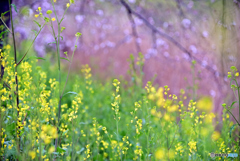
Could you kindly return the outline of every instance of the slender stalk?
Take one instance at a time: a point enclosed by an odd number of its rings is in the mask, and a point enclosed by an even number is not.
[[[234,90],[233,88],[233,92],[235,96],[238,100],[239,112],[239,118],[237,122],[237,120],[231,112],[231,111],[227,109],[227,110],[233,117],[238,124],[239,127],[240,125],[240,92],[239,88],[240,88],[237,82],[236,78],[232,79],[235,81],[237,88],[238,94],[238,98],[236,95],[234,91]],[[239,148],[240,146],[240,137],[239,139]],[[240,129],[239,131],[239,137],[240,135]],[[240,151],[239,149],[239,153],[240,155]]]
[[[1,16],[0,19],[3,23],[4,25],[11,34],[12,34],[12,32],[6,24],[2,18]]]
[[[229,109],[226,108],[226,109],[233,117],[236,122],[237,122],[238,126],[240,126],[240,123],[238,121]]]
[[[57,130],[59,133],[59,126],[61,115],[61,101],[63,94],[68,78],[68,76],[66,81],[65,84],[64,88],[61,95],[61,70],[60,53],[59,45],[60,43],[60,36],[61,30],[60,25],[62,21],[63,20],[67,10],[68,10],[68,6],[64,13],[60,21],[59,21],[54,4],[53,0],[51,0],[52,5],[53,7],[53,11],[55,15],[57,22],[58,27],[57,38],[55,33],[54,31],[52,22],[51,20],[51,25],[53,33],[54,38],[56,43],[57,51],[58,68],[58,75],[59,79],[58,77],[59,85],[59,96],[58,111],[58,115]],[[55,152],[57,149],[58,143],[58,139],[60,138],[56,138],[55,141]],[[75,49],[73,53],[72,58],[73,60],[73,56],[76,49]],[[69,71],[70,71],[71,65],[70,63]],[[68,71],[68,75],[69,77],[69,73]]]
[[[73,157],[74,145],[74,129],[72,129],[72,152],[71,161],[73,161]],[[73,119],[72,122],[72,128],[74,128],[73,123]]]
[[[15,37],[14,28],[12,14],[12,9],[10,0],[8,1],[9,3],[10,13],[10,17],[12,32],[11,31],[12,35],[13,42],[14,48],[14,53],[15,69],[15,77],[16,91],[16,95],[17,111],[17,124],[20,123],[18,119],[19,117],[19,110],[20,112],[19,105],[19,100],[18,85],[17,67],[17,53],[16,44]],[[20,133],[20,126],[16,127],[18,128],[17,133],[17,149],[19,155],[20,153],[20,141],[21,139],[19,135]]]
[[[42,139],[39,139],[39,161],[42,161]],[[42,119],[39,117],[41,117],[38,111],[37,114],[39,119],[40,120]],[[40,127],[39,126],[40,130],[42,128],[41,123],[39,120],[39,123]]]
[[[75,47],[73,52],[72,55],[70,62],[69,68],[68,71],[67,79],[66,79],[65,83],[61,96],[62,98],[66,85],[68,80],[71,67],[73,59],[74,54],[77,48],[76,43],[77,45],[78,38],[78,36],[75,43]]]
[[[53,32],[56,44],[57,50],[58,67],[58,75],[59,79],[58,77],[59,85],[59,96],[58,111],[58,118],[57,127],[57,131],[59,131],[59,127],[58,126],[60,121],[61,107],[61,97],[62,99],[61,92],[61,72],[60,68],[61,70],[60,65],[60,51],[59,47],[60,41],[60,23],[58,19],[54,4],[55,3],[51,0],[53,8],[54,13],[57,21],[58,27],[58,31],[57,35],[58,33],[57,38],[54,31],[54,29]],[[58,142],[58,138],[56,138],[55,141],[55,151],[57,150]],[[53,26],[51,21],[52,29],[53,29]]]
[[[26,52],[19,62],[18,61],[17,66],[21,63],[27,54],[34,43],[36,39],[42,30],[43,28],[46,24],[46,21],[43,26],[42,26],[37,34],[33,40],[31,44]]]
[[[0,110],[0,122],[1,122],[0,125],[0,138],[2,141],[2,120],[1,120],[2,118],[2,110]],[[2,101],[0,98],[0,107],[2,107]],[[3,87],[2,81],[4,80],[0,79],[0,83],[2,84]],[[2,144],[0,144],[0,150],[2,148]],[[0,160],[1,160],[1,157],[0,155]],[[1,152],[0,154],[1,155],[2,155]]]
[[[240,96],[239,85],[237,84],[237,80],[236,83],[238,91],[238,96],[239,110],[239,118],[238,125],[240,121]],[[239,140],[239,147],[240,145],[240,138]],[[239,137],[240,135],[240,129],[239,131]],[[240,155],[240,151],[239,149],[239,153]]]

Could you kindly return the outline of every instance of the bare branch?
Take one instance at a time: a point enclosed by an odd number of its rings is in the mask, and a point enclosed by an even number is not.
[[[179,0],[175,0],[177,4],[177,6],[180,12],[180,16],[185,17],[183,10],[181,6],[181,1]]]
[[[139,37],[137,31],[136,24],[132,15],[132,13],[131,9],[128,5],[124,5],[123,3],[124,3],[126,2],[122,1],[121,2],[123,5],[126,9],[130,23],[131,23],[132,31],[133,36],[135,37],[135,42],[137,51],[138,52],[136,53],[141,52],[140,43],[139,45],[138,39]]]
[[[128,13],[132,13],[130,14],[134,15],[143,21],[148,28],[152,30],[152,32],[154,32],[158,34],[168,40],[172,43],[178,48],[185,53],[190,57],[191,61],[194,60],[199,64],[202,64],[202,61],[196,57],[192,55],[193,54],[184,47],[177,41],[167,34],[159,30],[154,26],[140,14],[136,12],[132,9],[131,8],[124,0],[120,0],[121,4],[127,9]],[[216,79],[216,75],[223,76],[223,75],[218,72],[211,67],[212,66],[206,65],[205,68],[209,71],[214,74],[215,79]]]

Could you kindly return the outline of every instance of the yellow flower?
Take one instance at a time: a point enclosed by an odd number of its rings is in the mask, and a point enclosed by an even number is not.
[[[70,6],[69,2],[68,4],[67,2],[66,7],[69,8]]]
[[[56,0],[52,0],[54,1],[55,4],[56,2]]]
[[[148,99],[153,100],[155,99],[153,98],[155,98],[153,94],[149,94],[148,97]]]
[[[152,115],[155,115],[156,114],[156,110],[155,109],[151,109],[151,111],[150,111]]]
[[[33,159],[36,157],[36,152],[32,151],[29,151],[28,155]]]
[[[41,11],[41,7],[38,7],[38,11]]]
[[[48,144],[52,141],[48,138],[47,138],[44,140],[45,144]]]
[[[39,18],[39,14],[35,14],[36,19],[38,16]]]
[[[189,142],[188,144],[190,148],[189,149],[191,153],[195,151],[196,151],[196,142],[194,141]]]
[[[208,134],[208,129],[206,128],[202,128],[201,131],[201,136],[202,134],[205,138]]]
[[[56,20],[54,16],[51,20],[54,21]]]
[[[45,133],[46,131],[47,133],[48,129],[47,125],[42,125],[42,129]]]
[[[169,159],[171,159],[172,160],[175,156],[175,151],[171,149],[169,151]]]
[[[155,153],[155,155],[156,159],[160,160],[164,158],[165,154],[165,153],[164,149],[158,149]]]
[[[170,116],[167,114],[165,114],[164,117],[165,120],[168,121],[170,120]]]
[[[227,112],[226,117],[227,118],[229,118],[229,114]]]
[[[200,99],[197,103],[197,108],[200,110],[208,112],[212,111],[213,104],[212,99],[211,97],[204,97]]]
[[[220,137],[220,133],[218,131],[214,131],[212,135],[212,139],[215,141],[219,139]]]
[[[104,158],[107,158],[108,156],[108,155],[105,151],[103,154]]]
[[[205,123],[211,123],[213,119],[214,117],[215,119],[215,114],[213,113],[211,113],[207,115],[206,116],[204,120],[207,122]]]
[[[178,106],[177,105],[173,105],[169,107],[168,106],[168,111],[171,112],[175,112],[178,108]]]
[[[51,146],[48,151],[50,154],[54,152],[55,150],[54,146]]]
[[[236,72],[235,75],[237,78],[239,76],[239,72]]]

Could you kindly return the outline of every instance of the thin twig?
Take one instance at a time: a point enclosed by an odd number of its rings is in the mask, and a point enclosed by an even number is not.
[[[11,34],[12,34],[12,32],[6,24],[2,18],[1,16],[0,18],[4,25]]]
[[[176,0],[177,6],[180,12],[180,15],[183,17],[185,17],[183,10],[181,6],[181,4],[180,0]]]
[[[137,48],[137,53],[140,52],[141,52],[141,50],[138,40],[139,37],[137,31],[136,24],[132,15],[132,13],[130,9],[125,6],[125,9],[126,7],[128,17],[131,24],[132,29],[132,33],[135,38],[136,50]]]
[[[4,81],[4,86],[5,84],[8,88],[9,89],[11,90],[11,87],[5,82]],[[16,91],[14,91],[14,94],[17,95]]]

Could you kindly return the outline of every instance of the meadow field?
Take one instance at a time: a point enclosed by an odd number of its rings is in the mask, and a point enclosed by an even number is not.
[[[171,54],[167,56],[165,48],[160,48],[171,63],[161,64],[165,59],[157,58],[143,50],[145,43],[141,44],[137,41],[132,41],[129,45],[115,50],[119,53],[122,48],[125,53],[128,48],[134,48],[131,53],[118,57],[107,54],[103,57],[95,54],[90,58],[85,55],[80,55],[78,49],[83,48],[79,42],[86,41],[85,48],[82,52],[90,51],[97,47],[90,42],[92,38],[91,31],[85,28],[73,34],[68,28],[61,25],[72,22],[71,7],[76,7],[77,1],[71,0],[48,0],[50,9],[45,9],[38,5],[30,20],[36,29],[32,31],[32,38],[25,41],[19,40],[18,23],[16,14],[24,14],[28,8],[21,9],[9,0],[10,11],[2,12],[1,17],[2,26],[0,35],[1,39],[0,59],[1,65],[0,94],[0,161],[7,161],[107,161],[177,161],[240,160],[240,146],[240,113],[240,94],[238,61],[232,61],[237,64],[229,66],[230,63],[222,62],[223,69],[218,73],[207,64],[200,64],[201,56],[192,54],[196,49],[192,46],[190,52],[182,46],[187,40],[178,41],[163,34],[166,39],[172,42],[179,49],[170,49],[169,53],[179,51],[186,51],[188,62],[175,67],[176,60],[172,60]],[[71,34],[71,47],[66,47],[61,43],[66,41],[64,35]],[[204,95],[204,90],[213,92],[212,87],[226,92],[222,93]],[[43,51],[40,43],[44,42],[49,45],[41,56],[37,51]],[[203,72],[203,80],[197,79],[200,74],[199,69],[206,68],[206,73]],[[120,0],[121,4],[128,9],[128,4],[133,2]],[[145,22],[158,34],[164,32]],[[207,81],[207,77],[219,79],[218,85],[213,84],[215,80]],[[48,42],[44,34],[48,30],[52,42]],[[150,57],[162,60],[157,63],[149,62]],[[109,68],[101,67],[101,62],[110,63]],[[188,77],[189,82],[185,84],[181,72]],[[152,68],[160,73],[160,77],[149,71]],[[138,40],[133,24],[133,36]],[[199,45],[208,50],[204,43]],[[5,22],[7,16],[11,25]],[[211,55],[207,58],[213,58],[216,62],[215,56]],[[103,1],[95,1],[102,6]],[[213,97],[222,94],[217,100]],[[151,6],[146,4],[146,11]],[[128,65],[121,67],[121,62]],[[172,78],[176,73],[180,76]],[[107,45],[114,46],[110,41]],[[114,52],[113,48],[107,52]],[[104,56],[104,47],[101,52]],[[178,85],[183,88],[174,88]],[[136,4],[144,2],[136,1]],[[159,1],[151,1],[152,4]],[[203,91],[200,95],[198,91]],[[119,18],[121,22],[125,21]]]

